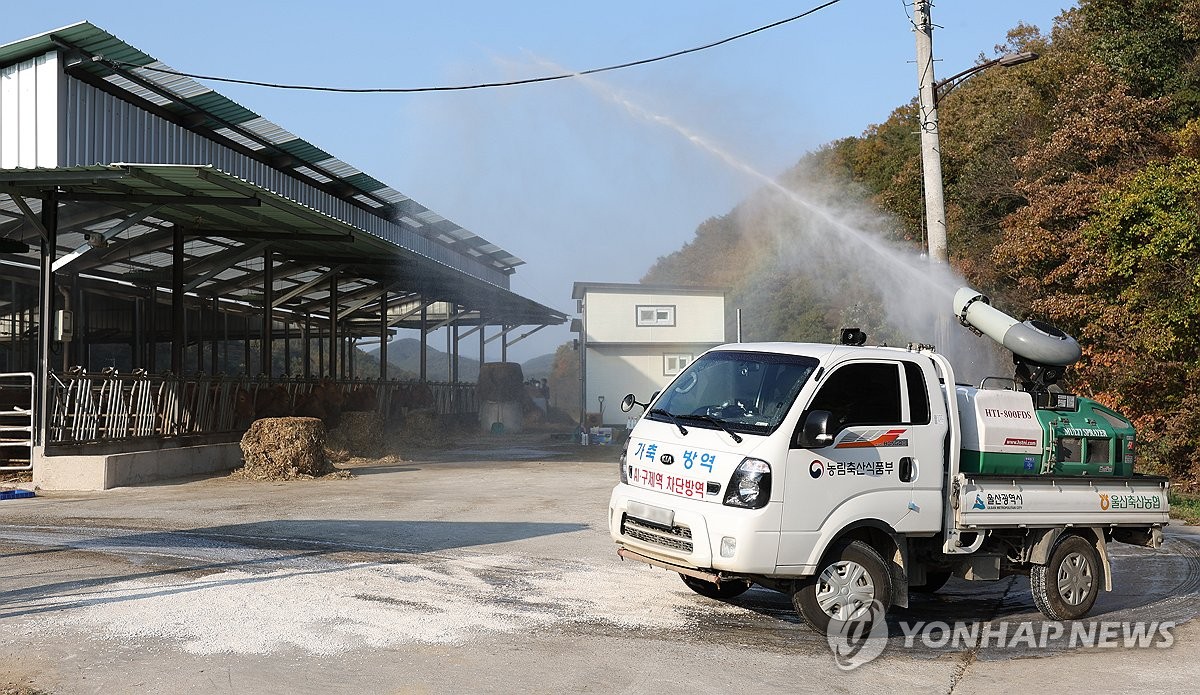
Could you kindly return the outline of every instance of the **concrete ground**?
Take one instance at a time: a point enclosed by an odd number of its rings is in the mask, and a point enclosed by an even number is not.
[[[1114,544],[1115,591],[1102,595],[1091,618],[1112,621],[1169,621],[1170,648],[1095,647],[1072,647],[1062,639],[1044,650],[1020,644],[971,648],[918,639],[906,648],[904,634],[914,622],[973,620],[1012,632],[1029,621],[1035,634],[1044,627],[1022,578],[984,585],[953,580],[944,591],[891,614],[889,640],[881,657],[851,672],[837,669],[827,639],[800,625],[786,596],[757,588],[725,604],[694,595],[672,573],[618,560],[606,528],[607,499],[616,477],[615,450],[588,450],[584,461],[563,459],[559,451],[521,444],[500,451],[477,449],[354,468],[354,479],[266,483],[217,478],[93,493],[48,493],[33,499],[0,502],[0,693],[233,693],[696,692],[1039,692],[1066,686],[1096,692],[1181,692],[1200,682],[1200,627],[1191,619],[1200,612],[1200,535],[1174,526],[1161,552]]]

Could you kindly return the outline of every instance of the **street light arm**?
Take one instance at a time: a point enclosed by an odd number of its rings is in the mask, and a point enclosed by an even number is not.
[[[972,67],[937,82],[934,86],[934,98],[935,104],[968,76],[997,65],[1004,67],[1011,67],[1036,60],[1040,57],[1038,53],[1030,51],[1007,54]]]

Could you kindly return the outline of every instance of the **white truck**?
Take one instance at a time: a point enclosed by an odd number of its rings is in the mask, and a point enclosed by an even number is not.
[[[1029,575],[1035,605],[1051,620],[1071,620],[1088,614],[1100,590],[1112,588],[1107,544],[1116,541],[1159,548],[1169,513],[1166,478],[1133,473],[1136,434],[1126,418],[1092,400],[1064,393],[1055,384],[1065,367],[1080,358],[1078,343],[1052,326],[1034,321],[1021,323],[991,307],[986,297],[964,287],[954,299],[962,325],[996,339],[1014,352],[1015,378],[988,378],[979,387],[956,384],[952,364],[929,346],[864,347],[861,331],[843,331],[843,345],[772,343],[725,345],[706,352],[645,405],[628,395],[621,408],[641,405],[645,411],[630,434],[620,460],[620,481],[611,494],[608,525],[621,557],[677,572],[690,589],[710,598],[731,599],[756,584],[789,594],[798,613],[813,629],[828,630],[830,622],[868,622],[892,605],[907,607],[910,591],[935,592],[953,575],[969,580],[997,580],[1014,574]]]

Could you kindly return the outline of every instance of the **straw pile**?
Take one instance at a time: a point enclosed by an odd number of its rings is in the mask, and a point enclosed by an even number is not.
[[[521,365],[517,363],[501,362],[481,364],[477,390],[478,401],[511,402],[521,402],[525,400],[526,396]]]
[[[384,427],[383,419],[378,413],[371,411],[344,411],[338,425],[329,432],[326,450],[331,454],[330,458],[336,460],[334,454],[340,455],[344,452],[347,457],[356,457],[373,458],[379,455],[383,441]]]
[[[400,455],[412,449],[423,449],[443,447],[449,444],[455,436],[454,427],[438,416],[435,412],[428,410],[417,410],[409,413],[401,425],[389,428],[386,434],[386,444],[389,452]]]
[[[331,473],[335,470],[325,454],[326,431],[320,419],[305,417],[261,418],[253,422],[240,442],[245,466],[240,473],[241,477],[256,480],[287,480],[317,477]]]

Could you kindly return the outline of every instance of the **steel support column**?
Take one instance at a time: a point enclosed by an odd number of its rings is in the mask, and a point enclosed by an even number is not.
[[[420,321],[421,325],[420,332],[421,337],[420,362],[419,378],[422,383],[427,382],[427,312],[428,306],[425,302],[425,297],[421,298],[422,307],[420,313],[421,318]]]
[[[176,224],[173,229],[172,260],[171,358],[171,373],[178,375],[183,373],[183,365],[186,315],[184,309],[183,293],[184,283],[183,267],[184,261],[184,229]]]
[[[273,377],[272,361],[273,323],[273,286],[274,282],[273,267],[273,252],[269,249],[264,252],[263,287],[264,298],[260,345],[260,371],[269,378]]]
[[[210,374],[215,375],[219,372],[218,357],[218,329],[217,325],[220,315],[219,298],[213,295],[212,299],[210,319],[210,330],[212,331],[210,369]]]
[[[157,370],[157,333],[158,329],[157,320],[158,292],[157,287],[153,286],[149,290],[149,312],[147,317],[147,321],[149,337],[148,344],[144,347],[147,351],[146,367],[148,371],[152,373]]]
[[[388,318],[387,306],[388,292],[384,291],[380,297],[380,339],[379,358],[380,362],[379,377],[382,380],[386,380],[388,371]]]
[[[338,318],[338,278],[336,274],[330,278],[330,285],[329,294],[330,298],[329,317],[329,377],[336,379],[339,373],[338,354],[338,332],[337,328]]]
[[[55,287],[53,266],[57,252],[58,211],[57,200],[53,194],[45,194],[42,198],[42,207],[39,221],[43,232],[41,260],[41,299],[39,313],[38,350],[39,366],[37,376],[38,383],[37,394],[37,432],[36,441],[43,446],[47,445],[50,404],[50,365],[52,330],[54,311]],[[18,195],[12,199],[24,201]]]
[[[145,320],[144,312],[147,303],[145,297],[137,296],[133,302],[133,348],[131,357],[133,369],[140,369],[145,367],[145,345],[146,341]]]
[[[304,316],[303,333],[303,374],[305,379],[311,378],[311,369],[310,365],[311,355],[311,315],[306,312]]]

